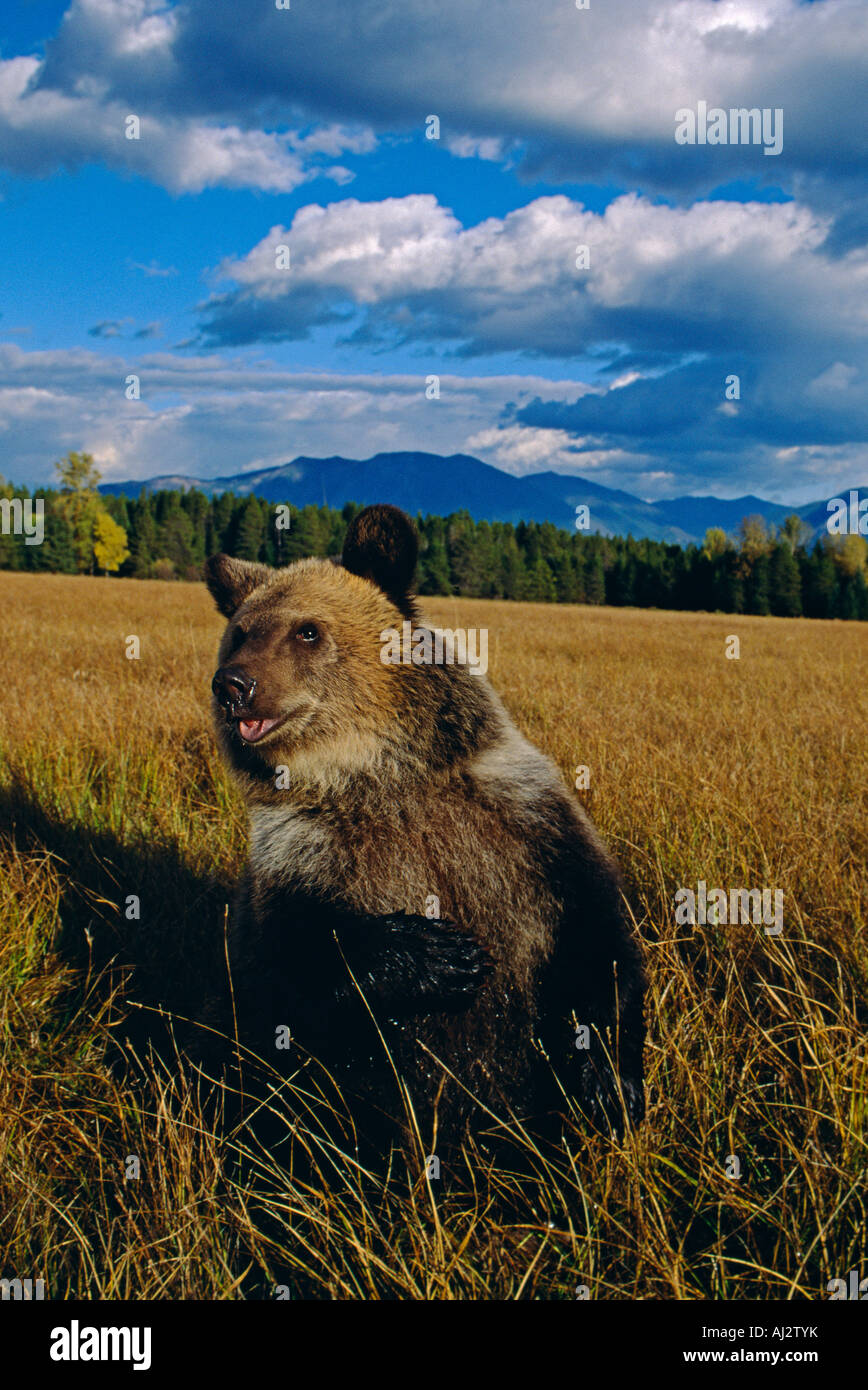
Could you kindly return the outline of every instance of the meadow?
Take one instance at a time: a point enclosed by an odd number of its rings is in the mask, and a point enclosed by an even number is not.
[[[422,1164],[396,1160],[385,1174],[360,1169],[352,1151],[326,1142],[305,1094],[274,1083],[270,1103],[308,1159],[297,1167],[220,1113],[220,1092],[178,1056],[149,1054],[147,1040],[160,1006],[182,1022],[199,973],[221,962],[226,906],[245,853],[245,816],[212,742],[207,698],[221,623],[202,584],[2,573],[3,697],[0,707],[0,1276],[45,1279],[47,1297],[214,1299],[275,1296],[275,1286],[301,1298],[546,1300],[593,1299],[816,1299],[855,1266],[866,1272],[866,1084],[868,1080],[868,632],[849,622],[437,598],[423,604],[433,622],[489,629],[489,676],[524,733],[552,756],[571,785],[584,765],[590,782],[580,794],[623,866],[630,905],[649,965],[646,1123],[616,1140],[576,1126],[563,1149],[545,1152],[517,1131],[515,1164],[491,1161],[471,1143],[446,1182],[427,1178]],[[784,890],[784,929],[775,937],[752,925],[677,925],[673,904],[678,887],[714,886]],[[139,1059],[135,1080],[116,1063],[124,1049]],[[740,659],[726,659],[729,636],[740,638]],[[139,658],[126,657],[129,636],[140,640]]]

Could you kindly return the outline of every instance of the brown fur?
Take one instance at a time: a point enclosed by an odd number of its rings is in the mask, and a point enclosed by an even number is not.
[[[378,546],[378,531],[395,527],[386,509],[369,509],[351,534],[344,567],[311,558],[277,572],[217,556],[208,579],[220,607],[232,615],[219,651],[220,667],[230,664],[257,682],[248,716],[283,720],[260,744],[245,745],[217,696],[213,705],[220,744],[240,780],[250,811],[250,862],[242,913],[282,933],[281,902],[324,901],[358,915],[424,914],[430,894],[439,899],[439,918],[453,920],[489,953],[494,969],[469,1009],[459,1017],[442,1013],[401,1023],[394,1040],[402,1068],[418,1090],[431,1092],[437,1078],[431,1051],[484,1103],[533,1108],[540,1025],[548,971],[574,891],[571,846],[581,875],[605,896],[612,942],[602,951],[609,964],[621,957],[624,993],[641,979],[634,948],[623,930],[616,872],[583,809],[565,788],[556,767],[517,732],[487,680],[459,666],[382,664],[380,634],[416,612],[407,588],[413,571],[399,532],[396,544]],[[583,988],[603,992],[601,962],[592,958]],[[312,644],[295,635],[313,622],[320,637]],[[606,1019],[611,1011],[601,996],[588,1011]],[[287,787],[274,785],[280,768]],[[453,1088],[454,1108],[465,1107]]]

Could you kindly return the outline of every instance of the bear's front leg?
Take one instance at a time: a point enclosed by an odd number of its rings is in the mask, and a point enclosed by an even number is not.
[[[451,922],[403,913],[366,915],[297,894],[277,894],[266,902],[252,902],[245,885],[239,898],[230,953],[235,994],[245,1033],[255,1037],[271,1028],[274,1020],[288,1024],[293,1035],[312,1051],[333,1052],[348,1035],[364,1029],[371,1012],[380,1023],[470,1008],[491,968],[490,956],[474,939]]]
[[[338,945],[357,983],[374,1010],[393,1018],[465,1010],[472,1003],[492,966],[487,951],[450,921],[401,913],[377,917],[346,918],[334,928]],[[337,995],[345,999],[354,987],[348,978],[337,985]]]

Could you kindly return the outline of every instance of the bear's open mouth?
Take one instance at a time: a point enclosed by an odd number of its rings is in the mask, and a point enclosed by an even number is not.
[[[280,720],[276,719],[240,719],[236,721],[240,736],[247,743],[257,742],[277,726]]]

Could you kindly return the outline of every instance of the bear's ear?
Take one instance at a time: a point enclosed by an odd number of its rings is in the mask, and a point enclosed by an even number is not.
[[[209,558],[204,565],[205,582],[216,603],[218,610],[230,619],[247,597],[267,580],[273,572],[267,565],[236,559],[224,553],[219,553]]]
[[[344,544],[341,562],[345,569],[378,585],[402,612],[412,617],[414,610],[410,594],[418,556],[418,539],[414,525],[406,514],[394,506],[382,504],[368,507],[361,511],[350,524]]]

